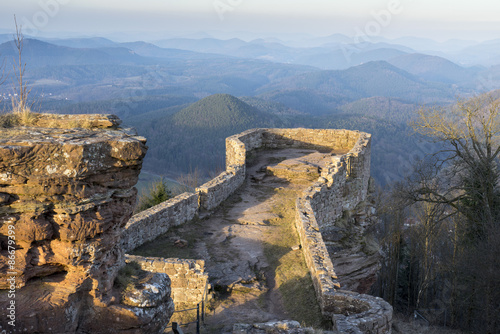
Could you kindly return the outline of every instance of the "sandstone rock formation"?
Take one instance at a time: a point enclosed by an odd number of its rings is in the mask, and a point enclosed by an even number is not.
[[[131,216],[137,192],[133,187],[137,181],[146,151],[145,140],[133,131],[119,128],[119,120],[114,116],[93,115],[75,116],[37,115],[36,126],[0,129],[0,290],[0,306],[15,302],[15,328],[3,316],[0,320],[0,331],[49,333],[122,332],[130,333],[157,332],[166,324],[173,310],[169,288],[143,290],[154,303],[142,300],[141,305],[126,306],[120,303],[122,298],[114,283],[120,268],[124,266],[124,253],[120,246],[120,237],[127,222]],[[169,278],[162,273],[149,276],[151,284],[169,285]],[[8,293],[15,285],[15,298]],[[86,128],[70,128],[82,125]]]
[[[321,230],[323,238],[336,272],[338,274],[340,284],[344,290],[353,291],[364,294],[369,293],[372,286],[375,282],[380,266],[381,257],[378,242],[374,236],[374,228],[378,221],[375,211],[374,204],[370,202],[372,196],[369,194],[366,201],[361,202],[352,210],[345,210],[342,218],[336,220],[334,225],[325,227]]]

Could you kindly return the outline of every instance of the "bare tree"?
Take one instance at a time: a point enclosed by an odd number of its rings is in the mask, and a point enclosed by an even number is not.
[[[17,50],[17,55],[18,59],[13,61],[13,68],[17,82],[15,91],[17,95],[12,98],[12,108],[13,112],[19,114],[23,123],[27,123],[29,121],[31,114],[31,108],[33,104],[29,105],[28,102],[28,98],[31,91],[25,80],[26,63],[23,62],[22,56],[24,45],[24,36],[22,33],[22,26],[18,24],[15,15],[14,18],[16,28],[16,32],[14,36],[14,43]]]
[[[491,94],[487,94],[466,100],[460,100],[450,111],[442,108],[432,109],[420,109],[419,118],[414,125],[417,131],[437,142],[442,144],[443,149],[435,154],[427,165],[419,169],[408,192],[414,201],[443,204],[449,205],[453,209],[450,214],[458,213],[466,217],[469,224],[467,233],[474,239],[484,237],[486,227],[494,225],[500,216],[500,191],[498,184],[500,177],[498,166],[500,150],[500,100],[496,100]]]
[[[426,290],[433,284],[434,290],[438,290],[438,283],[433,276],[433,257],[439,259],[439,263],[448,268],[449,272],[441,272],[440,276],[450,280],[453,284],[450,296],[442,297],[451,310],[452,317],[464,328],[485,333],[496,333],[499,329],[500,270],[498,268],[498,247],[500,231],[500,173],[499,169],[500,147],[500,101],[491,93],[464,100],[460,100],[451,108],[433,108],[420,110],[418,119],[414,124],[415,130],[443,147],[418,167],[414,175],[400,188],[400,192],[411,203],[420,203],[422,234],[415,238],[424,246],[420,263],[422,272],[417,304],[421,303]],[[448,251],[437,251],[427,247],[435,243],[433,236],[443,222],[448,232],[447,237],[452,240]],[[440,239],[441,244],[448,241]]]
[[[6,63],[5,58],[3,58],[1,63],[0,64],[0,85],[1,85],[6,82],[7,76],[5,71]]]

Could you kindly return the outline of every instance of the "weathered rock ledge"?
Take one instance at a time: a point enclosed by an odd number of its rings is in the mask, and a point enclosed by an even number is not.
[[[36,126],[1,129],[0,146],[0,290],[0,306],[15,302],[15,328],[7,323],[7,318],[0,319],[0,330],[5,329],[10,332],[65,333],[96,333],[119,332],[129,333],[158,332],[167,322],[173,308],[170,296],[170,287],[158,291],[160,297],[148,290],[149,297],[157,299],[152,307],[126,306],[120,303],[122,298],[114,283],[119,270],[124,264],[124,253],[120,246],[120,237],[127,222],[131,216],[136,197],[136,184],[147,148],[145,138],[138,136],[135,131],[119,128],[119,119],[111,115],[42,115],[37,115]],[[152,282],[170,282],[164,273],[151,277]],[[15,298],[8,292],[15,286]],[[67,128],[81,124],[86,128]],[[143,305],[152,306],[146,300]]]

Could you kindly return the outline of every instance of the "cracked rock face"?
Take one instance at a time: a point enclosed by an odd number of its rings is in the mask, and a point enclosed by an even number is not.
[[[6,129],[0,137],[0,304],[8,303],[9,278],[15,277],[17,313],[16,329],[20,332],[25,328],[30,332],[80,332],[85,325],[84,315],[92,315],[95,310],[119,302],[113,283],[120,267],[124,265],[124,252],[119,247],[120,236],[133,211],[137,192],[135,187],[146,151],[145,138],[137,136],[134,131],[118,128],[119,121],[115,116],[103,115],[53,117],[38,115],[38,127],[22,127]],[[58,122],[65,125],[80,122],[82,118],[90,120],[91,128],[56,128]],[[15,264],[9,263],[9,246],[15,246]],[[0,329],[5,326],[1,319]]]

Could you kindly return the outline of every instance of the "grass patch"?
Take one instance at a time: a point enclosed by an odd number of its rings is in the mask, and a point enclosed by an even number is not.
[[[8,128],[12,127],[20,125],[19,124],[19,118],[16,114],[12,113],[6,113],[8,114],[4,114],[0,115],[0,128]]]
[[[58,128],[56,129],[71,129],[75,128],[90,129],[96,128],[96,124],[87,118],[74,116],[65,118],[64,115],[45,113],[37,113],[30,110],[23,110],[21,111],[12,111],[0,115],[0,128],[7,129],[26,126],[31,127]]]
[[[194,218],[192,221],[185,223],[185,226],[179,226],[171,227],[168,232],[151,241],[146,243],[132,251],[130,254],[148,257],[179,258],[184,259],[194,259],[198,258],[194,248],[195,244],[204,237],[203,230],[201,225],[202,223],[198,218]],[[185,247],[181,248],[174,245],[176,237],[186,240],[189,244]],[[188,232],[186,229],[187,227],[191,227]]]
[[[141,277],[144,272],[141,268],[140,264],[134,261],[131,262],[122,267],[119,271],[114,283],[115,287],[119,289],[124,293],[134,289],[135,288],[135,284]]]
[[[325,323],[319,306],[316,299],[311,277],[302,252],[300,251],[292,251],[291,248],[299,243],[299,239],[295,227],[295,209],[295,202],[298,195],[297,192],[289,189],[280,189],[275,192],[277,192],[277,199],[272,211],[280,217],[272,220],[271,224],[279,229],[279,232],[275,232],[266,236],[264,249],[264,253],[270,266],[274,272],[274,277],[275,283],[283,299],[283,304],[290,318],[298,321],[308,326],[319,328],[325,328],[329,325]]]

